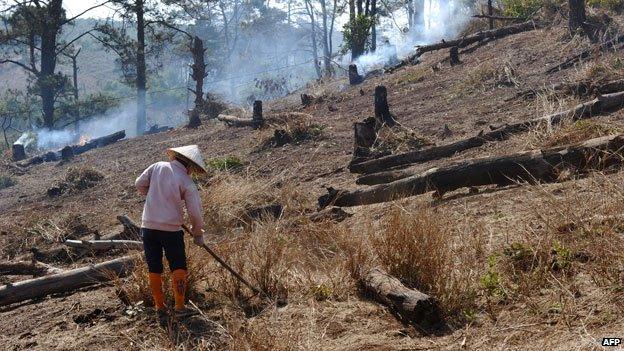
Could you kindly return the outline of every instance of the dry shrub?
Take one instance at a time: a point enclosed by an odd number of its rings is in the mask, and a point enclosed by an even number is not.
[[[499,87],[514,87],[520,84],[517,73],[517,66],[510,56],[499,61],[492,60],[480,63],[475,67],[469,70],[464,78],[453,83],[449,90],[451,98],[459,98],[476,94],[480,91],[482,92]]]
[[[294,112],[286,112],[272,115],[267,118],[267,124],[271,127],[266,129],[260,143],[256,148],[256,151],[261,151],[269,148],[282,146],[286,144],[299,144],[306,141],[313,140],[322,140],[325,136],[325,126],[313,122],[312,116],[306,113]]]
[[[47,190],[48,196],[52,197],[64,194],[74,194],[86,189],[93,187],[99,182],[104,179],[104,175],[95,169],[84,167],[73,167],[68,169],[65,178],[57,183],[57,185]]]
[[[379,261],[388,272],[398,278],[405,284],[436,297],[447,316],[454,318],[461,317],[461,313],[467,314],[472,312],[476,302],[476,280],[475,271],[479,263],[477,242],[457,241],[452,228],[446,218],[431,209],[422,207],[412,211],[405,208],[398,207],[391,210],[378,232],[373,239],[373,244],[378,254]]]
[[[534,148],[550,148],[578,143],[594,138],[620,133],[624,130],[621,127],[613,124],[588,120],[582,120],[574,121],[566,120],[563,124],[550,131],[543,127],[536,130],[531,134],[527,144]]]
[[[376,154],[388,154],[404,152],[424,147],[434,145],[431,141],[424,137],[418,136],[415,131],[404,127],[398,128],[384,128],[379,131],[377,143],[372,151]]]

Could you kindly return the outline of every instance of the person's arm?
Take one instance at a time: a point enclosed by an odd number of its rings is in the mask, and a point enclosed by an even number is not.
[[[143,195],[147,195],[149,189],[150,181],[152,170],[154,165],[150,165],[135,181],[135,185],[139,193]]]
[[[194,183],[190,183],[186,188],[183,195],[184,200],[186,204],[187,212],[190,218],[191,224],[191,232],[194,237],[198,237],[203,236],[203,214],[201,200],[197,188]]]

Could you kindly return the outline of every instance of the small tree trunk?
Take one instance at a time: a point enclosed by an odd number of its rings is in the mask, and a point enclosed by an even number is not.
[[[253,126],[255,129],[259,128],[264,125],[263,113],[262,109],[263,109],[261,100],[255,100],[253,104],[253,112],[252,116]]]
[[[203,91],[204,79],[206,76],[206,66],[204,58],[205,51],[203,42],[197,35],[192,39],[191,51],[193,58],[192,72],[191,76],[196,84],[195,89],[193,92],[195,96],[195,109],[201,109],[203,102]],[[195,121],[200,123],[197,126],[201,123],[199,120]]]
[[[137,135],[143,135],[146,129],[147,124],[146,117],[146,89],[147,83],[146,70],[145,51],[146,47],[145,40],[145,30],[144,13],[143,0],[136,0],[136,4],[135,8],[137,19],[137,38],[138,46],[136,60],[137,76],[136,80],[137,98]]]
[[[396,125],[397,123],[394,117],[389,110],[389,105],[387,99],[387,88],[384,86],[378,86],[375,88],[374,99],[374,103],[376,126],[376,130],[379,130],[382,126],[386,125],[391,127]]]
[[[351,64],[350,63],[348,72],[349,80],[350,85],[355,85],[359,84],[363,81],[363,77],[358,73],[358,69],[356,64]]]
[[[569,0],[569,29],[572,35],[574,35],[578,28],[584,28],[585,26],[584,24],[586,20],[585,5],[585,0]]]
[[[450,62],[451,66],[454,66],[460,64],[461,62],[459,58],[459,50],[457,46],[454,46],[450,48]]]

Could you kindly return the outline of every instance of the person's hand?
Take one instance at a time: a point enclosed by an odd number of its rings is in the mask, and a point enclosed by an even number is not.
[[[204,237],[202,233],[201,235],[193,236],[193,242],[197,245],[201,247],[203,247],[205,245],[204,241]]]

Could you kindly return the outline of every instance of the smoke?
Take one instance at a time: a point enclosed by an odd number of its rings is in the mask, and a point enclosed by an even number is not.
[[[408,21],[406,11],[402,9],[393,13],[390,19],[384,17],[378,25],[378,36],[381,42],[375,51],[358,57],[354,62],[362,74],[393,64],[396,59],[402,59],[413,53],[417,46],[437,42],[443,39],[451,39],[456,37],[471,19],[470,14],[462,5],[461,0],[443,1],[448,6],[442,6],[441,1],[435,0],[425,0],[424,5],[424,14],[406,31]],[[350,62],[350,56],[345,56],[341,62],[347,66]]]

